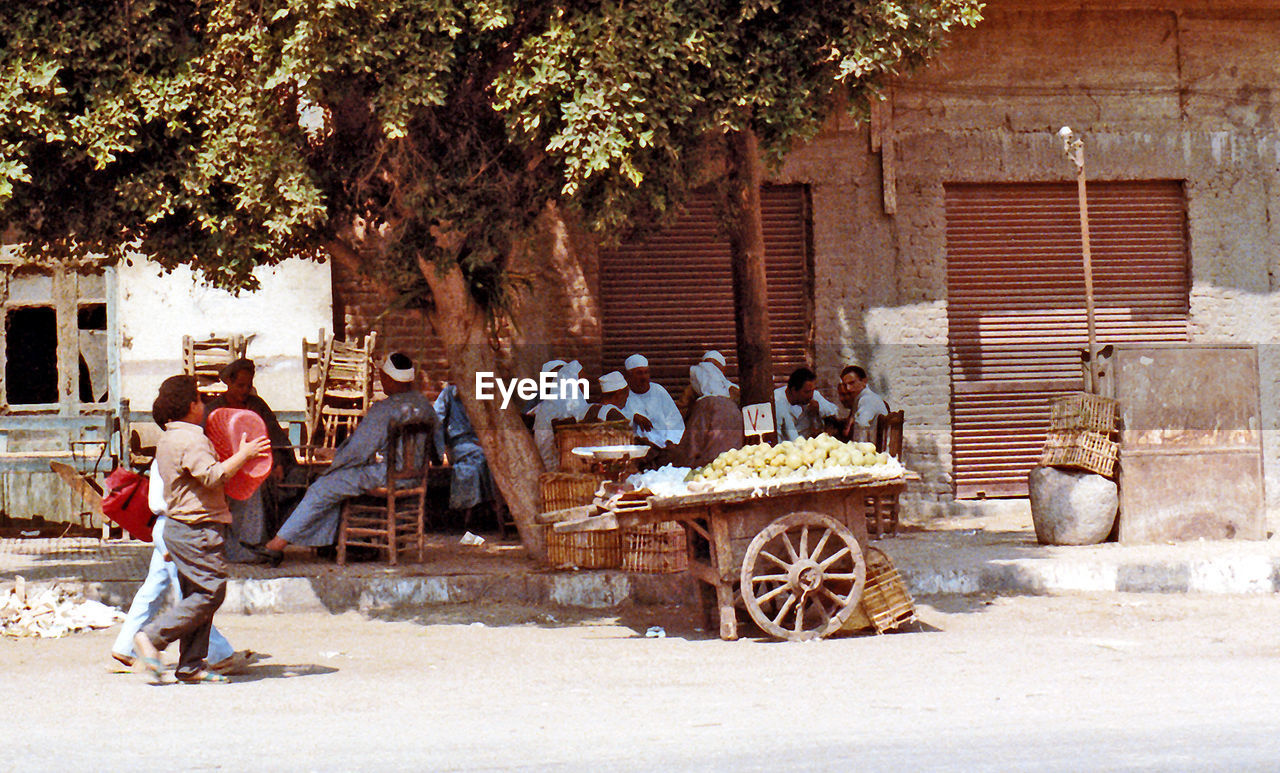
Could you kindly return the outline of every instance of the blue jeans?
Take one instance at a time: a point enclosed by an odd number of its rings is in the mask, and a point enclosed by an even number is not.
[[[167,595],[177,596],[178,583],[177,570],[174,562],[164,560],[163,528],[167,518],[159,517],[153,529],[154,547],[147,576],[134,597],[120,632],[113,646],[113,652],[131,657],[135,656],[133,637],[160,611]],[[212,664],[226,659],[234,654],[234,648],[215,627],[210,633],[207,661]]]

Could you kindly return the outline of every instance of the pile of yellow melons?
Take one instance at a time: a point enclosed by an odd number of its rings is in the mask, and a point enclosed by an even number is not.
[[[862,442],[843,442],[829,435],[821,435],[814,438],[795,441],[785,441],[776,445],[762,443],[724,452],[706,466],[692,471],[686,480],[691,482],[737,479],[801,478],[843,468],[867,467],[889,462],[889,454],[876,452],[873,444]]]

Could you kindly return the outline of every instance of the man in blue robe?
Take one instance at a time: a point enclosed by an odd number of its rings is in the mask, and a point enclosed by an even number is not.
[[[469,526],[473,516],[485,503],[493,503],[501,527],[501,508],[484,453],[454,384],[446,384],[435,401],[434,410],[440,421],[437,445],[444,444],[451,471],[449,509],[463,512],[464,525]]]
[[[330,468],[314,482],[273,539],[256,549],[277,565],[282,558],[284,548],[290,544],[318,547],[334,544],[343,501],[386,484],[385,450],[389,428],[393,422],[423,422],[435,424],[438,420],[430,399],[414,388],[415,370],[412,361],[404,354],[397,352],[388,356],[381,368],[380,377],[382,388],[387,397],[374,403],[354,431],[337,449]]]

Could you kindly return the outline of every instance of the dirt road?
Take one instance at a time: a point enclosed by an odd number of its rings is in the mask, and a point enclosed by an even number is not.
[[[107,657],[112,631],[55,640],[0,640],[1,768],[13,770],[444,770],[511,769],[592,770],[890,770],[1273,769],[1280,752],[1280,599],[1269,597],[1111,596],[979,600],[952,596],[921,603],[922,632],[794,644],[759,641],[720,642],[678,615],[642,612],[618,620],[508,607],[453,607],[413,620],[369,620],[355,615],[227,616],[219,624],[234,644],[270,655],[249,673],[224,686],[149,685],[142,675],[111,673]],[[665,626],[667,638],[644,638],[649,625]]]

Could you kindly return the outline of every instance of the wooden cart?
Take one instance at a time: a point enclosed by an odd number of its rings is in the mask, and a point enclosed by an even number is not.
[[[560,532],[616,529],[668,521],[681,523],[689,534],[689,572],[714,589],[721,639],[733,640],[738,637],[736,607],[739,600],[762,630],[778,638],[797,641],[826,636],[840,629],[858,607],[867,576],[862,546],[867,544],[866,513],[869,501],[883,500],[904,491],[904,477],[877,481],[848,477],[765,485],[752,490],[719,491],[668,497],[651,497],[639,507],[585,518],[561,520],[553,527]],[[547,521],[560,519],[551,512]]]

